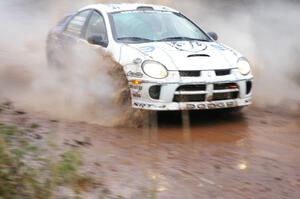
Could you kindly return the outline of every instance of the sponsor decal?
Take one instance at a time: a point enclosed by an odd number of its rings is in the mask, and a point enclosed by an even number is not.
[[[165,109],[166,107],[166,105],[158,105],[152,104],[142,103],[134,102],[134,106],[140,108],[146,108],[150,109],[148,108],[161,109]]]
[[[143,88],[142,86],[138,85],[130,85],[131,92],[133,97],[141,98],[141,92]]]
[[[121,8],[117,5],[115,4],[112,4],[108,5],[108,6],[115,10],[118,9],[119,9]]]
[[[196,110],[213,109],[218,109],[225,108],[236,107],[238,105],[237,102],[233,101],[231,102],[220,102],[204,104],[187,104],[186,107],[187,109],[192,110]]]
[[[130,85],[130,88],[136,90],[140,90],[141,91],[143,87],[139,85]]]
[[[203,51],[207,49],[207,45],[206,44],[199,41],[178,41],[174,42],[171,42],[169,43],[170,45],[178,50],[182,51],[195,52]]]
[[[142,72],[137,72],[129,71],[127,74],[128,77],[142,78],[144,76]]]
[[[211,44],[211,46],[218,50],[224,51],[228,49],[227,48],[219,44]]]
[[[133,60],[134,65],[135,64],[139,64],[142,63],[142,59],[141,58],[137,58]]]
[[[132,97],[141,98],[141,94],[139,93],[133,93],[132,95],[134,96]]]
[[[229,102],[220,102],[204,104],[205,103],[197,104],[186,104],[185,108],[189,110],[201,110],[214,109],[218,109],[234,107],[238,106],[237,102],[233,101]],[[134,102],[134,106],[138,108],[147,109],[165,109],[168,107],[165,105],[158,105],[154,104],[142,103]]]
[[[144,46],[146,47],[141,47],[140,50],[145,53],[150,53],[154,51],[155,51],[155,47],[153,46]]]
[[[220,51],[227,51],[232,53],[233,55],[238,56],[238,55],[235,51],[220,44],[211,44],[212,47]]]

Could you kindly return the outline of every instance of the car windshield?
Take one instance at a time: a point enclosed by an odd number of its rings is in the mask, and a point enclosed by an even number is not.
[[[127,11],[125,12],[119,12],[110,14],[110,18],[113,30],[114,37],[116,41],[126,43],[142,43],[146,42],[169,41],[196,40],[199,41],[211,41],[209,37],[199,28],[185,17],[178,13],[163,11]]]

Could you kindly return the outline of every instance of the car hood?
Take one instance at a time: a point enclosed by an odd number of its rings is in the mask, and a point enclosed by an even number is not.
[[[224,69],[235,68],[237,61],[240,56],[237,52],[219,43],[213,42],[187,41],[179,41],[175,42],[158,42],[138,44],[128,44],[128,46],[135,49],[144,55],[145,59],[149,59],[157,61],[161,63],[166,66],[168,70],[209,70]]]

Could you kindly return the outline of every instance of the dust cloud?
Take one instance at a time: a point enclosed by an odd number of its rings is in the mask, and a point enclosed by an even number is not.
[[[0,34],[0,43],[1,47],[0,56],[0,99],[13,101],[15,105],[33,111],[40,112],[44,112],[56,118],[93,122],[109,126],[117,124],[120,120],[125,108],[116,101],[121,89],[120,81],[116,77],[108,74],[118,71],[121,66],[114,62],[111,57],[98,48],[89,49],[84,46],[77,46],[72,49],[72,55],[77,58],[76,62],[68,57],[64,57],[67,60],[65,68],[59,70],[55,69],[47,63],[45,51],[46,45],[46,39],[49,29],[54,26],[58,19],[62,17],[61,13],[67,13],[75,10],[68,10],[70,3],[63,3],[46,1],[40,2],[35,1],[24,3],[20,1],[0,2],[0,24],[2,24],[2,30]]]
[[[296,105],[300,100],[300,70],[299,66],[300,44],[300,24],[299,20],[300,16],[300,2],[289,0],[255,0],[251,1],[235,0],[200,0],[192,0],[184,4],[178,1],[173,1],[169,4],[177,8],[194,20],[207,31],[214,31],[219,34],[220,42],[224,43],[236,49],[246,56],[250,61],[254,70],[255,79],[254,90],[254,105],[262,107],[269,106],[275,106],[283,104]]]
[[[100,56],[94,56],[97,51],[93,52],[79,50],[83,60],[90,63],[90,67],[82,67],[79,62],[68,68],[64,72],[53,70],[47,66],[45,51],[45,43],[48,31],[65,15],[72,12],[85,5],[93,3],[109,3],[118,1],[98,0],[75,0],[71,2],[66,0],[44,0],[40,1],[30,0],[25,2],[21,0],[0,1],[0,22],[1,26],[0,39],[0,99],[11,100],[17,105],[30,110],[46,112],[55,117],[108,124],[120,117],[124,110],[117,107],[113,99],[115,94],[119,92],[116,80],[108,76],[108,68],[116,63],[106,55]],[[177,0],[145,0],[143,1],[125,1],[133,2],[158,3],[174,7],[191,18],[206,31],[216,31],[220,37],[220,42],[225,43],[243,53],[251,61],[255,75],[254,102],[255,106],[278,105],[284,103],[294,104],[299,102],[300,96],[299,88],[300,80],[300,70],[297,64],[299,64],[300,42],[299,33],[300,3],[290,0],[261,1],[213,0],[189,0],[184,2]]]

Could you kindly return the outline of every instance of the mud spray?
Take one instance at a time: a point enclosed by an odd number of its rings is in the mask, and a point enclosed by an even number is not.
[[[112,60],[111,56],[105,53],[99,48],[89,49],[84,46],[77,46],[73,48],[71,54],[78,58],[75,63],[69,56],[64,57],[66,65],[63,69],[56,69],[52,66],[48,64],[45,55],[46,39],[49,28],[54,26],[57,21],[60,17],[60,12],[68,12],[63,9],[70,8],[68,4],[47,1],[36,3],[35,1],[24,3],[21,1],[0,2],[0,9],[1,13],[0,20],[3,30],[1,34],[0,44],[2,47],[0,53],[1,64],[0,65],[0,98],[2,101],[6,100],[13,101],[16,106],[32,111],[39,112],[45,112],[51,116],[56,118],[92,122],[103,124],[110,126],[118,124],[124,120],[124,112],[128,113],[129,101],[126,101],[123,96],[128,93],[127,86],[125,79],[122,75],[122,67]],[[127,100],[128,96],[124,96]]]
[[[1,26],[0,41],[0,99],[13,101],[16,105],[29,110],[45,112],[57,118],[94,122],[113,126],[118,120],[127,120],[120,117],[124,115],[124,106],[120,107],[116,100],[116,96],[124,96],[127,88],[122,78],[121,82],[117,75],[111,74],[121,74],[121,67],[99,49],[88,50],[74,49],[82,59],[82,63],[74,63],[70,60],[72,66],[62,71],[55,71],[48,67],[45,56],[45,42],[48,31],[66,14],[72,12],[86,4],[101,2],[105,3],[118,1],[95,1],[91,0],[75,1],[60,1],[56,0],[34,1],[10,0],[12,1],[0,1],[0,22]],[[238,1],[204,0],[200,1],[192,0],[187,1],[183,4],[179,1],[151,1],[143,1],[149,3],[158,3],[174,7],[186,14],[200,25],[207,31],[216,31],[220,37],[220,41],[225,43],[242,52],[251,62],[254,68],[255,78],[255,105],[259,106],[289,104],[294,105],[298,104],[300,97],[299,86],[300,70],[297,66],[300,52],[299,23],[299,13],[300,5],[294,1]],[[125,102],[121,97],[118,101]]]

